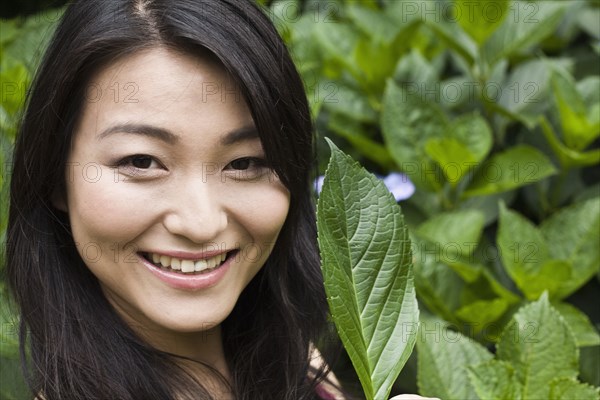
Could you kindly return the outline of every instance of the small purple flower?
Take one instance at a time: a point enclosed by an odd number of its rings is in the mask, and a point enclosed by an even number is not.
[[[396,201],[406,200],[412,196],[415,191],[415,186],[405,174],[396,172],[391,172],[388,176],[384,177],[377,175],[375,176],[382,180],[388,189],[393,195]],[[324,176],[319,176],[315,181],[315,188],[318,194],[321,192],[324,179]]]
[[[405,200],[409,198],[414,194],[415,190],[415,186],[410,180],[408,176],[403,173],[393,172],[383,179],[386,186],[390,191],[393,195],[397,202],[398,201]]]
[[[315,181],[315,189],[318,195],[321,192],[324,180],[324,176],[322,175],[318,177],[317,177]]]

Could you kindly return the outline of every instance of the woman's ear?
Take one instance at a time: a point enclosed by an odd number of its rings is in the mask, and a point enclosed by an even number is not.
[[[68,213],[68,206],[64,192],[64,190],[56,189],[52,192],[51,199],[51,204],[57,209],[66,213]]]

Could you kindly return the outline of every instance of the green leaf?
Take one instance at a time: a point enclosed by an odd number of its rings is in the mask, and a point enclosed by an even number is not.
[[[584,101],[582,97],[577,90],[574,80],[565,70],[554,68],[551,77],[553,92],[555,96],[555,101],[559,112],[564,139],[567,146],[575,150],[583,150],[596,138],[600,135],[600,124],[596,120],[594,124],[588,120],[587,111]]]
[[[549,1],[537,2],[514,1],[510,7],[512,12],[507,17],[504,22],[485,43],[482,50],[484,59],[491,66],[501,59],[523,51],[538,44],[555,30],[560,22],[566,6],[563,2],[553,2]]]
[[[413,252],[415,259],[415,283],[419,298],[430,310],[448,321],[458,324],[460,322],[456,317],[454,313],[456,309],[460,308],[462,304],[461,295],[466,285],[464,280],[451,268],[447,265],[442,263],[439,256],[439,245],[426,241],[415,238],[413,245]]]
[[[430,83],[439,79],[437,70],[418,50],[413,49],[409,53],[405,55],[399,60],[394,73],[394,79],[398,82],[402,82],[406,85],[410,85],[410,91],[421,91],[423,87],[429,89]]]
[[[600,197],[596,197],[562,209],[544,221],[540,227],[541,232],[549,246],[549,253],[552,258],[565,260],[569,260],[573,266],[572,276],[569,280],[563,282],[560,292],[560,297],[566,297],[582,286],[598,271],[600,263],[600,250],[598,246],[600,239]]]
[[[549,400],[596,400],[600,399],[600,391],[599,389],[587,384],[579,382],[575,379],[569,379],[563,378],[552,381],[550,388]]]
[[[360,72],[356,67],[352,56],[359,40],[359,35],[354,28],[347,24],[339,23],[330,23],[320,22],[316,24],[313,23],[313,33],[316,40],[324,51],[327,56],[339,62],[355,76],[360,76]]]
[[[575,167],[590,166],[600,163],[600,149],[595,149],[584,152],[573,150],[567,147],[559,141],[553,128],[544,116],[540,116],[539,119],[541,130],[544,136],[557,157],[563,169],[569,169]]]
[[[373,109],[367,100],[365,95],[347,86],[338,84],[331,82],[332,87],[331,94],[325,99],[324,104],[325,108],[362,122],[373,123],[377,121],[378,115]]]
[[[403,27],[382,11],[374,10],[370,9],[350,3],[346,9],[349,18],[353,21],[356,26],[371,37],[376,42],[386,44],[392,43]]]
[[[428,155],[438,163],[447,180],[454,186],[481,161],[486,157],[491,148],[493,139],[491,129],[485,120],[476,114],[468,114],[460,117],[453,121],[447,128],[442,138],[432,138],[427,141],[425,145],[425,149]]]
[[[522,386],[522,398],[527,399],[544,399],[549,397],[550,391],[549,385],[550,381],[556,378],[576,378],[579,369],[578,352],[572,332],[558,311],[551,306],[545,294],[539,300],[522,307],[514,316],[505,329],[497,346],[497,355],[498,359],[505,361],[515,369],[515,374]]]
[[[524,145],[517,145],[503,152],[496,154],[486,161],[476,173],[471,183],[463,193],[463,196],[468,197],[499,193],[517,188],[540,180],[557,173],[556,169],[549,159],[540,151],[530,146]]]
[[[457,24],[449,23],[442,21],[436,21],[432,19],[425,19],[425,25],[431,29],[444,43],[459,55],[470,65],[474,64],[477,52],[477,45],[464,31],[459,28]]]
[[[550,100],[553,96],[551,90],[550,80],[551,70],[554,67],[568,68],[572,67],[572,62],[568,59],[533,59],[516,65],[505,82],[491,80],[487,82],[490,87],[501,85],[501,94],[498,105],[509,113],[515,115],[511,119],[521,120],[529,129],[533,129],[537,123],[540,115],[547,111],[550,105]]]
[[[514,370],[511,365],[504,361],[492,360],[488,361],[468,368],[469,379],[479,398],[489,400],[521,400],[521,385],[514,374]]]
[[[466,255],[472,254],[478,243],[484,227],[484,216],[481,212],[472,210],[465,210],[442,213],[434,216],[426,221],[418,227],[415,233],[421,237],[431,242],[439,244],[439,252]]]
[[[510,305],[506,299],[500,298],[496,298],[491,300],[478,300],[471,303],[456,310],[456,316],[462,320],[472,325],[475,332],[488,328],[488,325],[500,319],[508,309]]]
[[[490,0],[474,2],[470,0],[454,0],[455,6],[453,19],[458,21],[460,25],[478,44],[482,44],[501,24],[508,15],[509,0]]]
[[[317,219],[319,243],[325,287],[332,317],[340,337],[357,372],[367,399],[382,399],[387,397],[402,367],[406,362],[415,344],[419,315],[413,283],[410,242],[400,209],[392,196],[380,180],[367,172],[329,141],[332,152],[318,203]]]
[[[502,202],[500,206],[499,225],[497,242],[502,260],[507,272],[527,298],[531,300],[537,298],[544,290],[548,290],[552,296],[557,293],[562,283],[570,278],[572,267],[570,263],[562,260],[549,260],[549,254],[548,243],[538,228],[516,212],[508,210]]]
[[[425,144],[428,139],[441,136],[446,128],[447,118],[443,111],[433,102],[425,101],[417,92],[398,86],[393,80],[388,80],[384,97],[381,118],[381,127],[386,145],[394,159],[403,172],[407,174],[415,185],[421,188],[440,188],[443,180],[442,173],[436,165],[427,155],[425,151]]]
[[[365,38],[360,38],[352,54],[355,65],[359,68],[360,72],[356,75],[362,88],[365,92],[375,94],[379,97],[385,87],[386,78],[392,75],[397,63],[397,58],[389,45],[375,43]]]
[[[574,204],[557,212],[543,222],[540,227],[541,233],[549,249],[549,256],[555,259],[568,260],[573,267],[570,279],[563,281],[557,295],[561,298],[568,296],[585,284],[596,272],[600,263],[600,223],[600,197],[596,197],[586,201]]]
[[[465,400],[478,398],[468,379],[467,367],[492,359],[492,354],[484,347],[471,339],[457,332],[453,332],[437,323],[433,324],[423,321],[420,330],[419,341],[417,341],[418,369],[417,381],[419,388],[419,393],[424,396],[452,400],[450,399]]]
[[[552,304],[560,313],[573,333],[578,347],[591,346],[595,346],[600,345],[600,336],[598,332],[594,327],[587,316],[587,315],[574,306],[568,303],[561,303]]]
[[[474,330],[477,332],[488,327],[488,325],[500,319],[508,309],[510,305],[506,299],[502,298],[497,298],[490,300],[478,300],[462,307],[456,311],[457,317],[466,322],[473,325]]]

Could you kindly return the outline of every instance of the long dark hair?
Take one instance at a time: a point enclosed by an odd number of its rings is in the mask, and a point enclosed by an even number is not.
[[[291,194],[290,210],[273,252],[263,268],[244,290],[235,308],[222,325],[225,354],[232,373],[232,388],[237,399],[315,400],[315,386],[326,371],[315,371],[317,379],[309,379],[308,347],[326,331],[327,308],[317,252],[313,202],[309,182],[314,159],[313,131],[303,85],[286,49],[270,21],[253,2],[238,0],[79,0],[69,5],[50,43],[33,84],[15,147],[6,248],[6,279],[20,311],[21,351],[31,389],[49,400],[90,399],[125,400],[186,398],[211,399],[208,391],[181,370],[173,357],[150,347],[120,319],[104,297],[98,283],[76,251],[66,215],[52,206],[52,197],[65,191],[65,165],[73,133],[85,101],[86,86],[100,69],[120,57],[149,47],[164,46],[192,55],[213,54],[238,83],[252,115],[269,162]]]

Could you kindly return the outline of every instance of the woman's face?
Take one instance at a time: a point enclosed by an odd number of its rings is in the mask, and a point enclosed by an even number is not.
[[[86,265],[98,279],[108,300],[130,324],[138,324],[145,332],[160,331],[187,333],[209,330],[222,322],[230,313],[242,291],[263,265],[271,252],[288,212],[289,193],[273,172],[263,165],[265,155],[246,104],[237,87],[221,67],[212,62],[161,49],[153,49],[128,56],[102,70],[88,88],[86,105],[74,137],[66,171],[67,197],[61,206],[68,212],[77,248]]]

